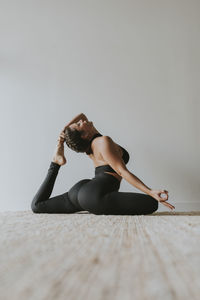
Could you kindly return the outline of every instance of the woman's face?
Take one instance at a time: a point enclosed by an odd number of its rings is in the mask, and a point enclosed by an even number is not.
[[[76,123],[73,123],[68,127],[73,128],[79,131],[83,131],[85,133],[90,133],[92,128],[93,128],[93,122],[84,120],[84,122],[82,119],[80,120]]]

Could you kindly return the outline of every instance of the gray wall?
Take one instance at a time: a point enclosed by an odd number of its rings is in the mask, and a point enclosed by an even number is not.
[[[199,155],[200,151],[199,118],[200,41],[199,37],[200,21],[199,15],[200,1],[171,0],[139,1],[122,0],[102,1],[51,1],[27,0],[11,1],[1,1],[0,20],[1,45],[0,49],[1,149],[1,210],[25,210],[30,209],[31,200],[45,177],[57,142],[58,135],[65,124],[79,113],[84,112],[100,132],[111,137],[129,151],[131,157],[127,167],[147,185],[155,189],[166,188],[169,192],[169,202],[175,205],[177,210],[190,210],[199,209],[200,180]],[[95,175],[92,161],[85,154],[78,154],[66,148],[67,164],[60,169],[52,196],[65,192],[78,181],[84,178],[91,178]],[[123,180],[119,191],[141,192]],[[160,204],[159,210],[169,210]]]

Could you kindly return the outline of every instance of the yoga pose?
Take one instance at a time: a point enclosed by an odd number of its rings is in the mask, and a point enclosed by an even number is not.
[[[159,202],[171,209],[176,208],[168,202],[168,191],[161,189],[155,190],[148,187],[137,177],[128,170],[126,165],[129,160],[129,153],[122,147],[114,142],[111,137],[102,135],[94,126],[93,122],[89,121],[82,112],[64,127],[59,136],[57,146],[51,162],[46,176],[42,184],[33,199],[31,205],[33,213],[74,213],[80,211],[87,211],[94,214],[129,215],[151,214],[157,210]],[[62,194],[50,198],[59,169],[63,165],[67,162],[64,153],[64,141],[69,148],[77,152],[86,153],[93,161],[95,168],[95,176],[91,179],[84,179],[79,181],[66,192]],[[145,193],[123,192],[118,192],[122,178],[138,189]],[[163,193],[165,197],[160,197]]]

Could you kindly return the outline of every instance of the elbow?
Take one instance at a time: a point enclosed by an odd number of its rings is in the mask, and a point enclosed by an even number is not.
[[[81,113],[82,118],[87,121],[88,121],[88,120],[87,116],[83,113]]]

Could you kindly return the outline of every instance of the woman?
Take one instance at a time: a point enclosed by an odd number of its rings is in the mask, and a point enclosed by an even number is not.
[[[87,211],[94,214],[134,215],[143,214],[150,214],[154,212],[158,209],[158,201],[171,209],[176,208],[168,202],[168,191],[164,190],[153,190],[148,187],[137,177],[130,172],[126,167],[129,157],[128,152],[122,147],[117,144],[108,136],[104,136],[94,127],[93,123],[88,121],[87,117],[82,112],[65,126],[61,132],[58,139],[58,143],[45,179],[32,201],[31,208],[34,213],[72,213],[80,211]],[[67,163],[67,161],[64,155],[64,140],[68,147],[77,152],[86,153],[93,161],[95,168],[95,176],[91,179],[84,179],[79,181],[66,192],[62,194],[50,198],[58,172],[61,166]],[[145,193],[123,192],[118,192],[122,178],[138,189]],[[162,193],[165,194],[165,198],[160,197]]]

